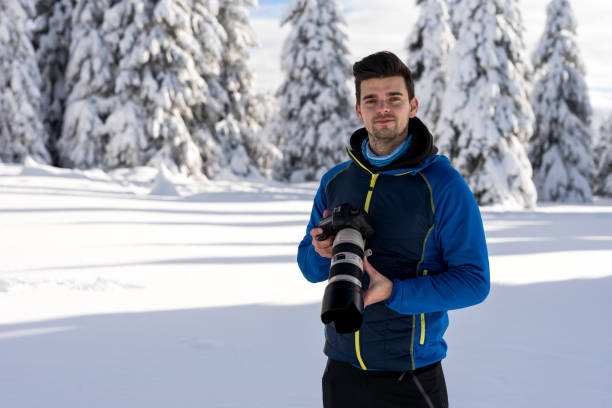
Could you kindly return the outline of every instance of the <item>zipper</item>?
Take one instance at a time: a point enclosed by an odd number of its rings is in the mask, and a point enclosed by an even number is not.
[[[421,320],[421,328],[420,345],[424,345],[425,339],[425,332],[426,326],[425,319],[425,315],[423,312],[420,316]],[[428,271],[426,268],[423,272],[423,276],[427,276]]]
[[[372,175],[366,198],[364,208],[365,212],[369,214],[370,205],[374,187],[379,176],[379,174],[370,173]],[[359,331],[355,331],[355,348],[356,356],[360,365],[363,370],[368,370],[364,363],[361,355],[360,344],[360,340]]]
[[[414,349],[415,341],[416,321],[417,315],[412,315],[412,332],[411,339],[410,356],[412,363],[412,369],[415,369]],[[435,226],[435,222],[429,229],[424,240],[421,259],[417,265],[416,270],[416,277],[418,277],[418,270],[424,260],[426,245],[428,239]],[[419,342],[420,345],[424,345],[426,328],[425,315],[423,312],[420,316],[421,332]],[[432,214],[435,214],[435,207],[433,197],[433,191],[429,182],[427,179],[422,173],[418,173],[424,181],[429,189]],[[424,269],[422,276],[427,276],[428,270]]]
[[[373,190],[379,174],[375,174],[365,166],[356,158],[351,149],[347,147],[348,152],[355,162],[372,176],[365,202],[364,209],[368,214]],[[410,358],[412,363],[412,370],[416,369],[415,368],[414,349],[416,325],[416,315],[412,315],[412,326],[410,354]],[[361,355],[359,335],[359,330],[355,334],[355,349],[357,358],[360,365],[363,370],[367,370]],[[420,314],[421,332],[419,344],[423,345],[425,341],[425,313]],[[423,179],[427,185],[430,192],[432,211],[435,215],[435,209],[433,199],[433,193],[430,185],[427,179],[422,173],[418,173]],[[423,261],[425,250],[425,244],[434,227],[433,224],[427,233],[423,247],[423,254],[421,259],[417,266],[417,277],[418,275],[418,268]],[[414,171],[412,170],[399,174],[395,174],[395,176],[400,176],[412,173]],[[423,270],[423,276],[427,276],[428,270]]]
[[[379,176],[379,174],[372,174],[371,182],[370,183],[365,202],[364,209],[366,213],[369,213],[369,208],[371,203],[371,199],[374,187],[375,184]]]

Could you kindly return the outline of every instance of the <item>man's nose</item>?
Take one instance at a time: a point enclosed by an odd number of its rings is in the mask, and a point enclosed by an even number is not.
[[[383,99],[377,102],[377,110],[381,112],[388,112],[390,109],[389,102]]]

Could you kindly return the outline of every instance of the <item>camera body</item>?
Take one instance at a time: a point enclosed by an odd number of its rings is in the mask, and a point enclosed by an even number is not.
[[[317,226],[323,229],[323,233],[316,236],[316,240],[325,240],[330,236],[335,235],[332,248],[332,255],[329,275],[322,302],[321,319],[325,325],[334,322],[337,333],[351,333],[356,331],[361,327],[364,306],[362,285],[364,274],[363,260],[365,239],[373,235],[374,230],[364,209],[352,207],[349,203],[345,203],[333,209],[330,216],[320,220]]]

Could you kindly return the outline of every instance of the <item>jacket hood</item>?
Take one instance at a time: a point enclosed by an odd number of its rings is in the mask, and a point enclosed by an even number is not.
[[[368,131],[364,128],[360,128],[352,134],[348,148],[349,154],[364,167],[374,173],[383,173],[387,172],[394,173],[398,170],[406,171],[411,170],[417,171],[424,167],[438,151],[433,141],[433,137],[427,128],[417,116],[409,120],[408,129],[408,134],[413,136],[411,144],[404,154],[389,164],[383,167],[373,166],[363,155],[361,146],[364,140],[368,137]]]

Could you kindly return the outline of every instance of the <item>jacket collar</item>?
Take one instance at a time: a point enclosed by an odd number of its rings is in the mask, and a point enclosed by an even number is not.
[[[378,173],[396,170],[404,170],[417,169],[423,166],[427,160],[436,154],[438,150],[434,144],[432,135],[420,119],[414,117],[409,120],[408,134],[413,135],[411,144],[404,154],[386,166],[381,167],[373,166],[363,155],[361,147],[364,139],[368,137],[367,129],[363,128],[359,129],[352,134],[348,148],[350,155],[363,167],[374,173]]]

